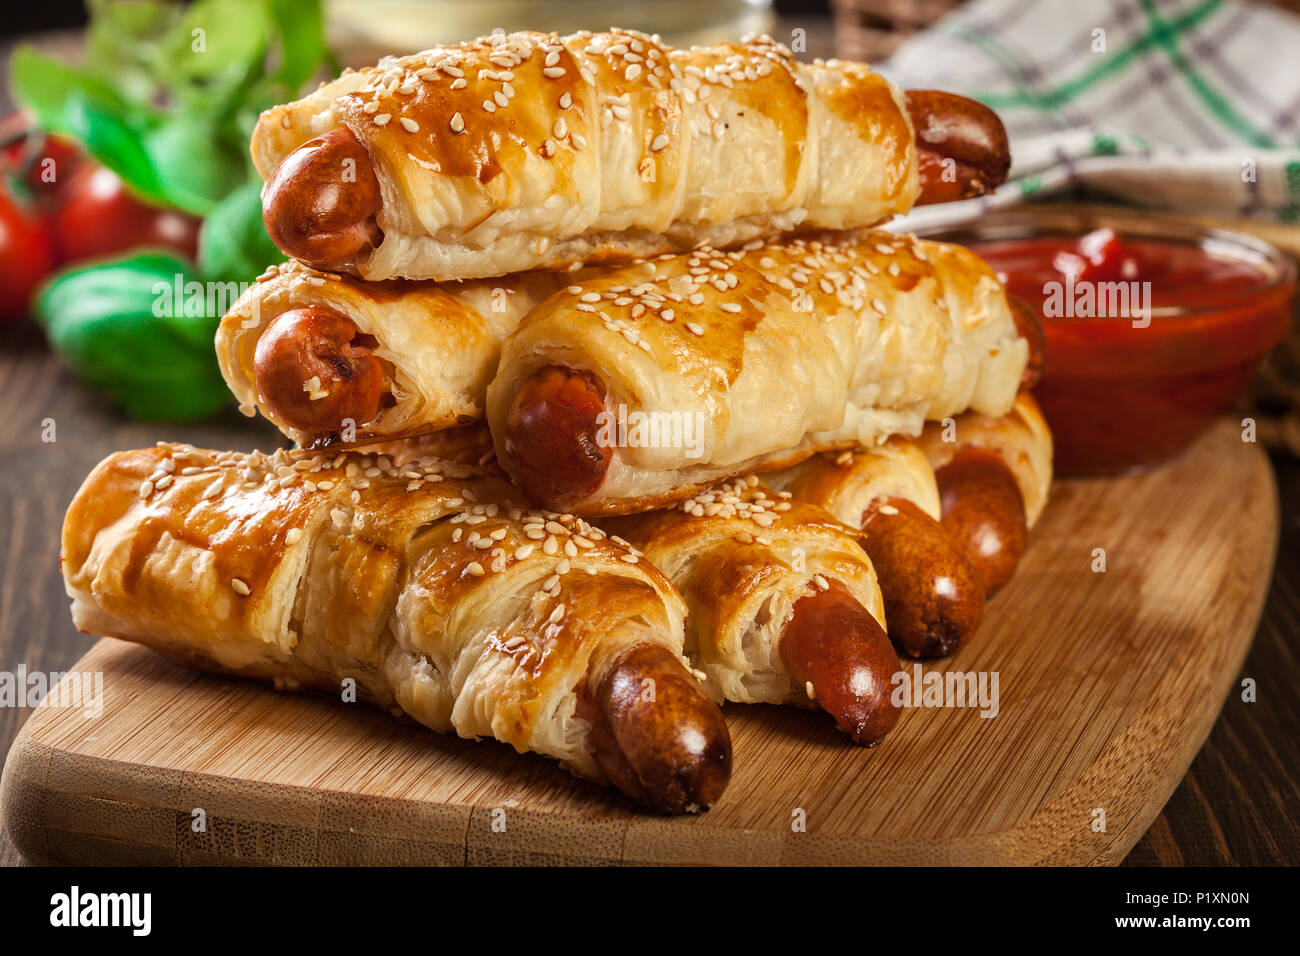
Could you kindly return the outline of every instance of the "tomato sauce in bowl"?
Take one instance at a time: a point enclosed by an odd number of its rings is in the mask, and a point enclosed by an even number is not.
[[[1295,263],[1264,242],[1244,235],[1133,216],[1097,218],[1048,208],[955,227],[933,237],[970,246],[997,271],[1011,293],[1034,307],[1042,318],[1046,347],[1043,375],[1035,393],[1054,434],[1056,469],[1062,475],[1118,474],[1146,469],[1179,453],[1237,400],[1261,356],[1283,339],[1290,324],[1296,277]]]

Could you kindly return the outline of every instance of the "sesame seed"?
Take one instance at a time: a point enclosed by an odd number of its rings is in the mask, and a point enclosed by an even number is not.
[[[467,85],[467,80],[463,78],[456,78],[450,85],[450,90],[457,90],[464,89]]]
[[[535,545],[529,544],[525,544],[517,547],[514,553],[515,559],[522,561],[529,557],[535,550]]]
[[[738,314],[742,312],[742,306],[736,303],[723,303],[721,306],[722,310],[734,314]]]
[[[559,623],[559,621],[563,619],[565,611],[565,607],[563,603],[559,603],[553,610],[548,619],[549,623],[554,624]]]
[[[814,687],[811,681],[807,681],[805,684],[805,690],[807,695],[809,699],[815,699],[815,692]]]
[[[554,123],[552,129],[553,134],[556,138],[563,139],[567,134],[567,124],[564,118],[560,116]]]
[[[387,113],[383,113],[375,116],[373,119],[373,123],[377,126],[383,127],[391,120],[391,114]]]
[[[559,105],[561,109],[567,109],[571,108],[573,101],[572,96],[569,92],[565,92],[559,99]]]
[[[660,133],[651,143],[650,148],[652,152],[657,152],[662,150],[668,146],[669,142],[669,138],[666,134]]]
[[[470,562],[466,567],[466,571],[471,575],[477,577],[482,577],[485,573],[483,566],[478,562]]]
[[[553,556],[559,551],[559,545],[557,539],[552,535],[548,535],[545,540],[543,546],[543,553]]]
[[[884,504],[878,509],[881,514],[891,516],[899,514],[899,510],[894,506],[888,504]]]
[[[703,327],[698,324],[693,322],[690,322],[685,325],[689,331],[698,336],[703,336],[704,331]]]
[[[638,563],[639,559],[635,554],[625,554],[620,556],[620,560],[625,563],[634,565]]]
[[[545,67],[552,67],[559,63],[560,56],[558,51],[553,50],[547,54],[544,63]]]
[[[496,109],[495,103],[490,100],[485,100],[482,104],[483,109],[489,113],[494,113]]]
[[[456,112],[451,119],[449,125],[453,132],[458,133],[464,132],[465,128],[465,124],[461,113]]]
[[[558,78],[563,76],[566,74],[566,70],[562,67],[556,66],[550,66],[543,69],[543,75],[549,78]]]
[[[509,105],[509,99],[503,91],[498,91],[493,94],[493,99],[497,105],[504,108]]]
[[[248,584],[240,578],[233,578],[230,583],[234,591],[242,596],[246,596],[250,594],[251,590]]]
[[[285,540],[286,544],[292,545],[301,540],[303,533],[301,528],[291,528],[286,533]]]

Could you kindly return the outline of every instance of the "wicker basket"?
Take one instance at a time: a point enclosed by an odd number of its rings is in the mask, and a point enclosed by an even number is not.
[[[964,0],[832,0],[836,32],[836,54],[842,58],[872,62],[886,58],[907,37],[930,26],[944,15],[959,6]]]

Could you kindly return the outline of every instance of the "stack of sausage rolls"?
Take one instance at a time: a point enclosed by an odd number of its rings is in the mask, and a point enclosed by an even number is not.
[[[722,795],[733,761],[722,701],[820,707],[858,744],[880,742],[900,716],[890,694],[899,656],[942,657],[972,638],[989,598],[1011,575],[1051,484],[1051,439],[1029,393],[1042,360],[1036,325],[971,251],[872,228],[917,204],[978,195],[1002,182],[1010,163],[1004,129],[984,106],[948,93],[898,90],[863,64],[799,61],[768,37],[681,51],[637,31],[603,33],[496,35],[347,72],[303,99],[265,112],[253,135],[267,230],[291,261],[269,268],[223,319],[215,343],[222,370],[243,411],[270,419],[296,447],[248,455],[169,444],[110,456],[87,478],[64,522],[63,569],[80,629],[141,642],[201,669],[266,679],[283,688],[353,686],[359,696],[432,728],[544,754],[661,812],[700,811]]]

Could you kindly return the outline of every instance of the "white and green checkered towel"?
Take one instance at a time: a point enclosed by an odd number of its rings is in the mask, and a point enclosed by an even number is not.
[[[999,112],[1010,133],[1013,156],[1011,180],[993,196],[945,207],[924,207],[894,225],[905,230],[977,211],[980,205],[1003,206],[1049,194],[1114,199],[1208,215],[1249,216],[1300,223],[1300,18],[1271,6],[1232,0],[974,0],[902,46],[879,70],[905,87],[946,89],[979,98]]]

